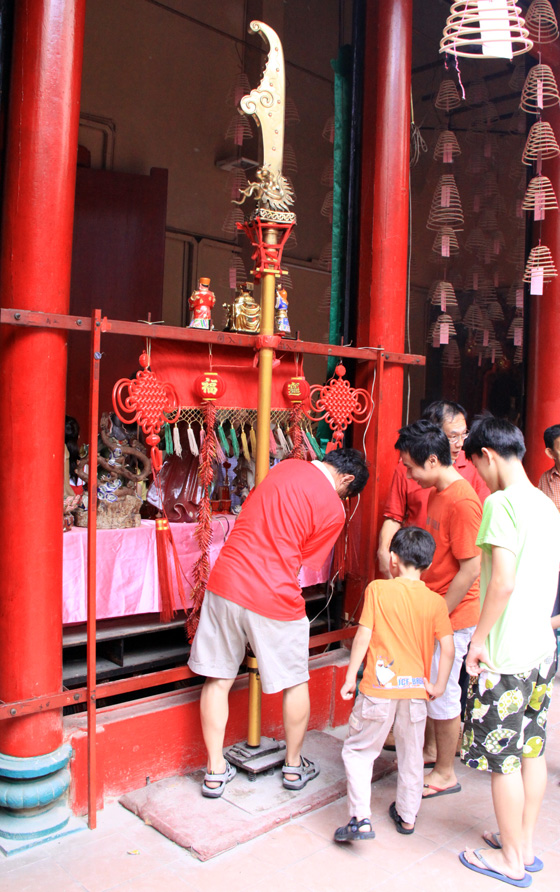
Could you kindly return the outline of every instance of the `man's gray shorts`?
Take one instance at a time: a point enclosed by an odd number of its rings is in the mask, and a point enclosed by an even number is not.
[[[269,619],[206,590],[202,606],[199,625],[195,635],[188,664],[190,669],[200,675],[224,679],[235,678],[243,661],[248,643],[256,657],[263,691],[269,694],[309,681],[308,661],[309,657],[309,622],[307,618],[291,621]]]

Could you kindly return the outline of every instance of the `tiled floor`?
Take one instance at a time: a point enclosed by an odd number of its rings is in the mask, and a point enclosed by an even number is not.
[[[300,818],[202,864],[116,803],[109,804],[98,816],[98,827],[94,832],[86,831],[0,861],[0,889],[4,892],[155,892],[238,892],[249,889],[253,892],[328,892],[335,890],[402,892],[504,892],[505,884],[465,870],[456,855],[467,846],[479,846],[483,829],[494,829],[489,776],[457,765],[463,792],[423,804],[414,835],[407,837],[397,834],[386,810],[394,797],[395,776],[390,776],[375,784],[372,791],[373,820],[377,839],[340,846],[332,842],[333,830],[348,820],[345,798]],[[533,888],[539,892],[558,892],[560,878],[560,678],[557,678],[557,689],[549,715],[548,759],[549,782],[539,824],[536,852],[545,862],[544,872],[533,876]]]

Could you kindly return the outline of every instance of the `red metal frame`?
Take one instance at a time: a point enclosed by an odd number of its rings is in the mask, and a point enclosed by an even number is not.
[[[61,708],[68,705],[87,702],[88,772],[88,826],[94,830],[96,825],[96,697],[110,697],[137,690],[155,687],[196,676],[186,667],[178,667],[98,685],[96,677],[96,539],[97,521],[96,474],[90,469],[88,488],[88,565],[87,588],[87,675],[86,686],[78,689],[11,703],[0,703],[0,720],[19,717]],[[91,347],[90,380],[89,443],[96,443],[98,435],[99,385],[102,334],[107,333],[146,336],[146,324],[112,320],[102,317],[100,310],[94,310],[91,319],[74,316],[13,309],[0,309],[0,324],[90,332]],[[372,509],[369,529],[376,529],[379,476],[378,439],[383,370],[386,363],[425,365],[425,356],[388,352],[380,348],[361,348],[341,347],[298,340],[281,339],[281,351],[353,358],[361,362],[375,362],[374,408],[372,416],[374,451],[371,461],[374,468]],[[256,347],[258,336],[239,335],[232,333],[160,326],[150,328],[150,338],[226,344],[233,346]],[[310,638],[310,649],[353,637],[357,627],[350,627]],[[371,562],[367,573],[373,573]]]

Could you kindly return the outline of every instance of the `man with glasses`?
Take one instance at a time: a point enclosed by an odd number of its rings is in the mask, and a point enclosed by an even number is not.
[[[402,526],[418,526],[425,529],[426,524],[427,506],[430,490],[423,488],[412,479],[407,477],[406,469],[400,460],[395,471],[383,513],[384,519],[380,533],[377,556],[381,575],[391,579],[389,568],[389,546],[393,536]],[[482,504],[489,493],[489,489],[479,475],[471,462],[467,460],[462,447],[468,433],[466,418],[466,410],[458,403],[446,400],[440,400],[431,403],[423,413],[422,418],[439,426],[447,436],[450,446],[452,463],[461,476],[469,482],[479,497]]]

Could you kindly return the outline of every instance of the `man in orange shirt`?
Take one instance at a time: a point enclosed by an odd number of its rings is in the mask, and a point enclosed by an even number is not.
[[[400,527],[407,526],[418,526],[425,529],[427,508],[430,491],[406,476],[406,469],[400,460],[395,470],[383,512],[383,523],[380,531],[377,555],[380,573],[386,578],[390,578],[389,563],[389,545],[393,536]],[[450,445],[452,463],[461,476],[471,484],[483,504],[490,492],[471,462],[467,460],[462,447],[468,434],[466,410],[458,403],[448,400],[439,400],[431,403],[423,412],[422,419],[433,423],[442,429],[448,438]]]
[[[444,696],[429,704],[428,714],[434,721],[437,755],[433,771],[425,778],[424,799],[461,791],[453,768],[461,718],[461,689],[459,683],[460,668],[479,616],[479,592],[480,552],[475,543],[482,516],[480,499],[472,487],[453,466],[448,438],[439,427],[425,420],[420,420],[401,429],[396,444],[409,477],[425,488],[434,487],[428,501],[426,528],[434,537],[436,549],[432,566],[423,574],[423,580],[428,587],[445,598],[454,634],[455,660]],[[440,654],[436,651],[432,668],[432,680],[436,678]]]

